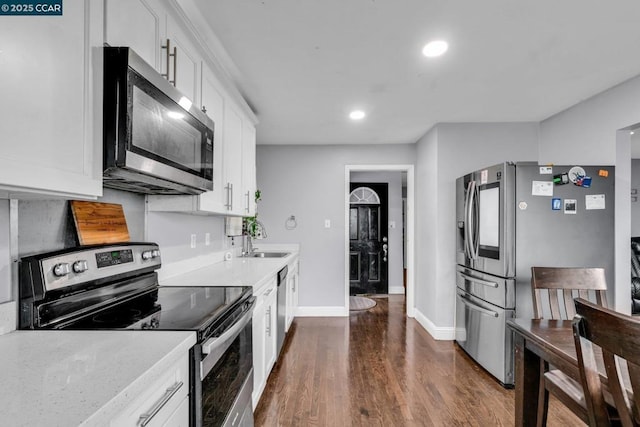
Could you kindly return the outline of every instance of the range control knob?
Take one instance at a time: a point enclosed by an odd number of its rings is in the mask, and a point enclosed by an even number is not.
[[[160,251],[158,249],[154,249],[152,252],[152,258],[155,258],[160,257]]]
[[[70,265],[67,263],[59,263],[54,266],[53,270],[53,274],[57,277],[62,277],[67,275],[71,272]]]
[[[153,254],[152,251],[148,250],[149,251],[143,251],[141,256],[143,260],[148,260],[153,258]]]
[[[80,273],[84,272],[88,270],[88,264],[86,260],[79,260],[75,262],[74,261],[72,268],[75,273]]]

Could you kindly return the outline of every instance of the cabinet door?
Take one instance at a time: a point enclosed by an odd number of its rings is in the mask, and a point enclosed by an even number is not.
[[[265,320],[268,325],[265,332],[265,367],[266,377],[267,377],[274,365],[277,357],[277,287],[271,294],[266,302],[267,306]]]
[[[223,161],[224,157],[223,144],[223,140],[224,96],[219,89],[221,86],[208,67],[202,63],[201,103],[203,111],[214,121],[214,150],[213,157],[214,161],[213,172],[213,190],[204,193],[200,195],[200,210],[210,212],[225,213],[226,194],[225,189],[226,184],[223,173]]]
[[[246,121],[243,123],[242,136],[242,169],[243,199],[243,215],[250,216],[255,215],[256,211],[255,195],[256,187],[256,130],[252,123]]]
[[[62,16],[3,16],[0,29],[0,115],[2,122],[0,129],[0,189],[93,198],[102,194],[102,60],[101,48],[104,40],[103,22],[104,6],[102,1],[75,2],[72,7],[65,8]]]
[[[169,58],[169,80],[173,82],[176,88],[196,105],[200,105],[199,93],[199,72],[201,59],[186,33],[170,15],[167,15],[166,32],[166,37],[170,42],[170,54],[175,54],[175,56]],[[165,63],[162,73],[166,73],[166,58],[167,50],[163,48],[163,56]]]
[[[160,72],[161,56],[161,34],[165,33],[165,13],[155,1],[152,6],[147,0],[105,0],[105,41],[111,46],[126,46],[130,47],[151,66]]]
[[[253,352],[254,384],[252,396],[253,407],[256,408],[266,381],[265,372],[265,332],[266,328],[265,317],[265,304],[263,303],[255,307],[252,319],[252,329],[253,339],[252,337]]]
[[[226,197],[227,213],[237,215],[243,215],[242,184],[242,116],[230,102],[226,102],[224,107],[224,129],[223,136],[224,144],[223,148],[224,156],[224,180],[226,188]]]

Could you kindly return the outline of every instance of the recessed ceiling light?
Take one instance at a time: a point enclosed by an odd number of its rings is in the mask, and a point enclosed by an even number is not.
[[[366,115],[363,111],[359,110],[353,110],[349,115],[350,119],[355,120],[359,120],[363,119]]]
[[[431,41],[425,45],[422,51],[423,55],[427,57],[436,57],[441,55],[445,53],[448,49],[448,43],[441,40]]]

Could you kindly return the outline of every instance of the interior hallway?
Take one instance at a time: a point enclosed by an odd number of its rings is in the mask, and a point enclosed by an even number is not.
[[[434,340],[415,320],[405,317],[404,295],[392,295],[388,298],[376,298],[377,306],[367,311],[353,312],[349,318],[297,318],[293,323],[279,362],[272,372],[255,414],[256,426],[468,426],[510,426],[514,424],[514,391],[504,389],[452,342]],[[549,426],[570,426],[583,424],[578,418],[552,398],[549,410]]]

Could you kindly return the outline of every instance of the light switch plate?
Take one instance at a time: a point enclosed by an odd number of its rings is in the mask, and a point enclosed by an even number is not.
[[[325,223],[324,224],[325,228],[330,228],[331,226],[331,221],[329,219],[325,219]]]

